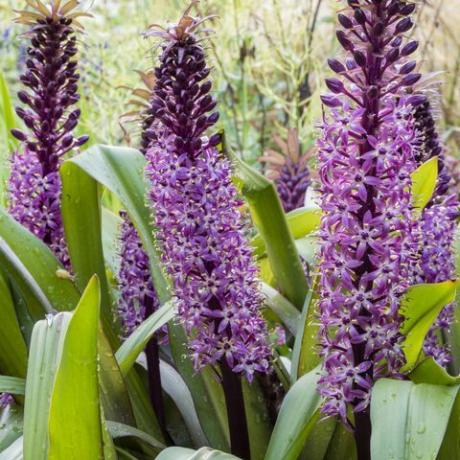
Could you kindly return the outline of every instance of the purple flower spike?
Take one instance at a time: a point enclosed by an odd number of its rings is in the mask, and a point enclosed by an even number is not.
[[[452,179],[447,168],[445,151],[436,129],[436,124],[430,102],[428,100],[417,107],[415,114],[416,125],[418,134],[418,154],[417,158],[421,164],[434,156],[438,156],[439,172],[437,186],[433,198],[424,210],[421,223],[423,237],[421,255],[421,264],[418,282],[433,283],[442,282],[456,277],[455,253],[453,247],[457,227],[456,220],[459,214],[459,202],[457,194],[451,192]],[[451,360],[450,348],[442,338],[442,332],[448,331],[454,319],[453,315],[455,302],[446,306],[438,317],[434,326],[429,332],[424,345],[424,350],[427,355],[432,356],[441,366],[447,366]]]
[[[39,4],[34,10],[32,20],[30,11],[20,11],[16,21],[31,26],[27,36],[31,39],[27,54],[26,69],[20,80],[26,89],[19,92],[18,97],[24,106],[16,109],[18,115],[27,127],[27,131],[12,130],[12,134],[23,144],[23,152],[13,154],[11,176],[9,181],[10,211],[13,217],[46,243],[66,267],[70,267],[66,246],[63,237],[63,231],[60,212],[60,179],[58,171],[63,155],[88,141],[88,136],[75,137],[71,134],[77,125],[81,110],[73,108],[79,98],[77,87],[79,76],[77,72],[77,63],[74,58],[77,52],[75,30],[81,28],[77,18],[86,14],[67,8],[65,11],[58,1],[51,1],[48,7]]]
[[[414,109],[408,94],[419,77],[406,66],[407,58],[416,48],[416,44],[405,45],[403,34],[413,25],[406,17],[408,2],[394,0],[349,0],[347,9],[343,9],[337,38],[346,52],[342,63],[338,60],[328,61],[336,77],[327,81],[327,86],[332,93],[324,100],[327,112],[323,120],[319,142],[319,171],[321,186],[323,216],[321,226],[320,272],[321,277],[320,326],[321,355],[324,359],[322,376],[319,383],[319,392],[326,398],[322,412],[328,416],[339,415],[348,426],[347,408],[352,408],[355,413],[355,432],[360,458],[369,458],[370,426],[369,407],[372,385],[381,377],[397,375],[404,361],[399,330],[401,319],[398,314],[401,297],[407,288],[418,246],[418,236],[411,218],[410,173],[416,168],[414,140],[416,133],[413,118]]]
[[[152,185],[149,194],[164,264],[173,282],[174,292],[177,298],[179,314],[190,337],[190,345],[196,370],[208,364],[225,363],[235,373],[244,374],[251,382],[255,372],[267,372],[269,368],[270,350],[266,341],[266,326],[259,312],[261,297],[258,290],[257,271],[249,245],[245,238],[243,219],[239,210],[241,204],[231,180],[230,162],[221,157],[215,146],[219,141],[219,136],[203,137],[205,130],[214,125],[218,118],[215,99],[210,95],[211,83],[207,78],[210,72],[206,64],[203,49],[193,31],[200,22],[186,15],[179,24],[156,34],[164,38],[160,66],[156,69],[157,83],[153,104],[156,108],[156,116],[164,131],[151,146],[147,153],[148,164],[146,174]]]
[[[265,162],[269,167],[267,174],[269,178],[274,180],[285,212],[289,212],[304,206],[305,198],[307,190],[311,183],[309,167],[308,168],[309,151],[302,153],[297,130],[289,128],[286,142],[276,135],[275,141],[281,153],[274,150],[268,150],[260,160],[261,162]]]

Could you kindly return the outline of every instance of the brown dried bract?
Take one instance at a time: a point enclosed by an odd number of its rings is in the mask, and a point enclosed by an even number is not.
[[[19,10],[13,10],[19,15],[13,20],[17,23],[29,25],[35,25],[40,24],[44,21],[51,21],[56,22],[62,19],[71,20],[73,25],[78,28],[83,29],[83,27],[77,18],[84,17],[92,17],[92,15],[86,12],[80,11],[77,9],[80,4],[79,0],[70,0],[66,2],[59,0],[51,0],[45,3],[43,0],[25,0],[29,9]]]

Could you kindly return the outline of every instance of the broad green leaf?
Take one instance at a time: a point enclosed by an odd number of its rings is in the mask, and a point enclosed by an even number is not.
[[[25,379],[19,378],[18,377],[0,376],[0,393],[4,392],[16,395],[25,395]]]
[[[73,270],[76,274],[75,283],[82,292],[93,275],[97,273],[101,286],[101,314],[105,332],[112,346],[117,346],[119,332],[118,321],[111,300],[106,276],[101,231],[101,208],[97,182],[74,164],[70,162],[66,162],[61,165],[60,171],[62,182],[62,193],[61,208],[66,240]]]
[[[13,301],[9,287],[2,273],[0,271],[0,370],[6,374],[25,378],[27,365],[27,349],[17,318]]]
[[[114,441],[111,436],[107,427],[107,423],[102,405],[100,407],[100,419],[102,438],[102,444],[103,456],[104,460],[118,460],[117,453],[115,447]]]
[[[269,307],[279,318],[294,337],[296,335],[301,317],[298,311],[291,302],[284,297],[275,289],[265,283],[262,283],[261,290],[265,298],[265,305]]]
[[[80,168],[87,174],[111,191],[121,200],[131,220],[136,227],[145,249],[149,256],[154,284],[160,300],[164,304],[169,298],[168,287],[160,268],[160,261],[152,234],[153,230],[151,223],[151,213],[145,202],[146,190],[143,171],[146,164],[145,157],[136,149],[100,145],[96,145],[79,155],[67,160]]]
[[[1,452],[0,453],[0,460],[22,460],[26,457],[24,457],[23,446],[23,439],[24,438],[20,437],[14,441],[7,449]]]
[[[242,385],[246,416],[248,428],[250,447],[251,460],[264,460],[271,433],[273,428],[268,410],[268,402],[257,379],[250,383],[243,379]]]
[[[0,409],[0,452],[4,451],[8,447],[17,439],[22,436],[23,428],[23,410],[21,406],[17,405],[8,405],[7,407]]]
[[[100,416],[98,379],[97,344],[99,324],[100,302],[100,288],[98,280],[95,275],[90,281],[69,323],[66,334],[60,362],[57,372],[51,400],[49,423],[49,453],[48,460],[97,460],[103,456],[102,434]]]
[[[66,331],[71,316],[70,312],[60,313],[53,317],[49,315],[46,320],[38,321],[33,330],[30,347],[27,375],[25,397],[24,426],[24,460],[48,460],[48,432],[49,402],[51,397],[55,374],[58,365]]]
[[[9,275],[15,282],[25,299],[32,317],[36,320],[43,318],[45,312],[51,308],[58,311],[72,310],[77,303],[80,295],[71,278],[63,268],[46,245],[7,214],[6,210],[0,209],[0,261]]]
[[[460,435],[459,437],[460,429],[460,395],[458,392],[455,403],[452,409],[450,418],[439,453],[436,460],[460,460]]]
[[[438,157],[433,157],[420,166],[411,174],[412,184],[411,195],[412,193],[412,206],[419,211],[424,209],[431,199],[435,190],[438,176]]]
[[[160,307],[154,314],[149,317],[127,338],[119,349],[116,354],[116,358],[119,364],[122,374],[126,375],[136,360],[138,356],[145,348],[150,339],[154,333],[175,317],[174,303],[170,301]]]
[[[268,460],[293,460],[297,459],[301,452],[306,439],[319,417],[318,410],[320,403],[320,397],[317,391],[317,384],[319,377],[319,369],[315,369],[302,377],[293,385],[285,397],[281,407],[275,427],[272,434],[265,459]]]
[[[458,391],[459,386],[448,386],[424,384],[415,384],[411,382],[387,379],[380,379],[373,388],[371,407],[372,434],[371,443],[372,460],[387,460],[391,457],[395,460],[406,460],[435,459],[441,446]]]
[[[289,212],[286,216],[288,226],[292,235],[295,240],[302,238],[317,230],[319,228],[321,216],[321,211],[313,208],[301,208]],[[254,253],[256,256],[260,256],[264,254],[266,250],[265,242],[263,238],[260,234],[258,234],[251,239],[251,244],[254,249]]]
[[[318,304],[317,297],[315,294],[316,288],[316,280],[307,295],[295,338],[291,368],[291,382],[294,383],[298,378],[314,369],[319,364],[320,360],[317,350],[318,342],[318,331],[319,327],[317,319],[317,313],[316,309]]]
[[[406,336],[402,346],[406,359],[406,363],[402,371],[411,370],[416,364],[420,355],[425,337],[434,322],[444,307],[455,300],[456,291],[459,281],[449,281],[451,280],[440,283],[415,285],[409,288],[402,302],[401,313],[405,320],[401,328],[401,332]]]
[[[187,448],[179,447],[171,447],[164,450],[157,456],[156,460],[242,460],[230,454],[204,447],[196,451]]]
[[[301,261],[295,243],[273,183],[249,166],[236,156],[230,155],[236,166],[237,179],[241,181],[243,194],[249,205],[253,221],[264,241],[271,268],[280,292],[301,312],[308,290],[308,286]]]

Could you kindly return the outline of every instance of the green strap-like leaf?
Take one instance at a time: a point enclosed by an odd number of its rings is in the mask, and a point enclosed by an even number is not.
[[[308,291],[308,286],[303,267],[291,232],[275,188],[274,184],[234,155],[230,155],[236,166],[237,178],[242,182],[242,192],[248,203],[254,223],[264,241],[270,263],[279,291],[301,311]]]
[[[24,438],[20,437],[14,441],[7,449],[2,452],[0,452],[0,460],[22,460],[26,457],[24,457],[23,444],[23,439]]]
[[[170,321],[175,315],[174,305],[172,301],[169,301],[158,309],[154,314],[149,317],[127,338],[119,349],[116,354],[116,358],[119,364],[122,374],[126,375],[136,360],[138,356],[145,348],[150,339],[154,333]]]
[[[4,392],[16,395],[25,395],[25,379],[14,377],[4,376],[0,376],[0,393]]]
[[[435,459],[440,449],[459,388],[459,386],[448,386],[424,384],[415,384],[411,382],[387,379],[377,381],[373,389],[371,407],[372,436],[371,443],[371,454],[373,460],[387,460],[391,457],[395,460],[406,460]]]
[[[63,268],[46,245],[12,218],[6,211],[0,208],[0,262],[10,276],[15,282],[25,299],[30,313],[35,320],[41,319],[48,310],[69,311],[73,309],[79,300],[80,295],[72,280],[72,278]]]
[[[307,208],[301,208],[289,212],[286,216],[287,224],[292,235],[295,240],[305,237],[318,229],[320,224],[321,215],[321,211],[317,209]],[[264,254],[266,250],[265,242],[263,238],[259,233],[251,239],[251,244],[254,249],[254,253],[256,256],[260,256]]]
[[[100,289],[98,280],[95,275],[90,281],[69,323],[65,338],[61,359],[57,373],[51,400],[49,423],[49,453],[48,460],[95,460],[102,458],[103,450],[98,381],[97,342],[98,338],[100,303]]]
[[[412,184],[411,195],[412,193],[412,204],[414,208],[421,212],[431,200],[436,187],[438,172],[438,157],[433,157],[420,166],[411,174]]]
[[[48,428],[49,406],[56,370],[58,365],[66,331],[72,314],[65,312],[38,322],[34,327],[31,339],[26,383],[24,421],[24,460],[48,460]]]
[[[61,167],[60,171],[62,182],[62,193],[61,208],[66,240],[73,270],[77,275],[75,281],[81,292],[94,274],[98,275],[101,287],[101,311],[104,330],[112,346],[116,347],[118,343],[119,330],[117,317],[114,311],[109,291],[104,260],[101,231],[101,209],[97,182],[74,164],[70,162],[64,162]]]
[[[23,430],[23,408],[20,406],[15,404],[13,405],[8,405],[7,407],[0,409],[0,453],[6,449],[17,439],[22,436]]]
[[[9,287],[4,276],[0,273],[0,369],[3,373],[20,377],[25,377],[27,365],[27,349],[16,315],[15,308]]]
[[[154,448],[163,449],[165,448],[164,444],[160,442],[153,437],[146,433],[134,427],[130,426],[124,424],[111,421],[107,421],[106,423],[110,434],[113,439],[117,439],[127,437],[132,437],[137,438]]]
[[[431,327],[441,311],[448,304],[454,301],[459,281],[449,281],[451,280],[440,283],[415,285],[409,288],[402,302],[401,313],[405,320],[401,328],[401,332],[406,336],[403,344],[403,348],[406,359],[406,364],[403,369],[403,371],[411,370],[416,364],[420,355],[425,337]]]
[[[302,377],[293,385],[285,397],[280,410],[277,421],[270,440],[265,460],[293,460],[297,459],[302,450],[305,441],[310,431],[320,416],[317,412],[320,402],[320,397],[317,391],[317,384],[319,377],[319,369],[315,369]]]

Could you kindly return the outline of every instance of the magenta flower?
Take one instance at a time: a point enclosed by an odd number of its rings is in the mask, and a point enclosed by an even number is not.
[[[348,6],[339,15],[340,29],[336,35],[346,54],[343,61],[331,59],[328,64],[338,77],[325,80],[331,93],[321,98],[328,111],[321,126],[321,137],[318,142],[323,216],[321,226],[320,272],[321,276],[320,326],[321,354],[324,359],[322,376],[319,383],[319,391],[325,398],[323,413],[330,416],[338,415],[350,426],[346,408],[351,407],[355,413],[355,432],[360,458],[369,458],[370,426],[369,405],[373,383],[378,378],[397,375],[404,361],[399,330],[401,319],[398,314],[401,296],[408,286],[418,245],[417,235],[413,230],[410,189],[410,173],[416,168],[414,140],[416,133],[413,118],[413,107],[424,100],[417,96],[407,96],[407,90],[421,78],[414,72],[415,64],[407,59],[417,48],[417,42],[404,43],[404,35],[413,25],[409,17],[416,5],[394,0],[348,0]]]
[[[207,78],[210,72],[206,64],[203,48],[193,32],[200,22],[186,15],[178,25],[154,34],[163,37],[163,49],[159,66],[156,70],[157,82],[152,106],[156,107],[157,120],[164,130],[147,152],[148,164],[146,174],[152,185],[149,196],[157,228],[157,238],[162,251],[164,265],[173,282],[174,293],[177,298],[179,314],[190,337],[190,346],[196,369],[209,364],[224,363],[236,373],[244,374],[251,381],[256,371],[267,372],[269,368],[270,351],[266,341],[266,326],[260,314],[261,297],[258,290],[257,271],[249,245],[245,238],[243,219],[238,208],[241,204],[231,180],[230,163],[221,156],[215,146],[219,141],[219,136],[203,137],[205,130],[214,125],[218,118],[217,112],[213,112],[217,101],[209,94],[212,84]]]
[[[71,11],[62,12],[58,2],[51,2],[46,14],[43,8],[36,8],[34,23],[28,32],[30,45],[27,51],[26,69],[20,80],[27,89],[19,92],[18,97],[26,108],[17,108],[16,112],[27,128],[27,133],[16,129],[11,132],[22,144],[22,151],[14,154],[12,160],[12,169],[9,181],[10,213],[17,220],[48,245],[63,264],[70,269],[70,263],[64,238],[60,208],[60,188],[59,166],[65,154],[82,145],[88,140],[88,136],[75,137],[71,134],[77,125],[80,114],[80,110],[73,107],[79,98],[77,85],[79,78],[75,56],[77,52],[75,30],[81,27],[76,19],[81,13]],[[19,12],[18,22],[30,23],[29,12]]]

